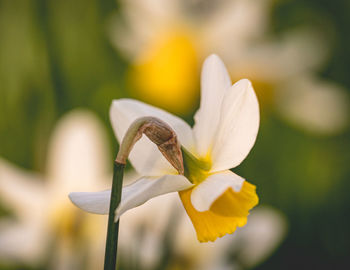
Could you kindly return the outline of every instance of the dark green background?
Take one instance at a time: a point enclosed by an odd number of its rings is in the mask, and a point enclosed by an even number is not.
[[[111,45],[106,34],[106,23],[111,14],[118,11],[118,3],[113,0],[31,0],[0,0],[0,155],[16,164],[39,172],[44,170],[46,147],[50,133],[56,122],[63,114],[74,108],[83,107],[94,111],[105,124],[110,136],[110,144],[113,149],[116,143],[109,124],[108,113],[110,103],[113,98],[127,97],[128,93],[123,80],[127,64]],[[239,168],[240,173],[257,185],[262,204],[270,204],[284,212],[289,220],[289,232],[287,238],[276,252],[256,269],[349,269],[350,265],[348,257],[350,253],[350,195],[350,129],[340,135],[329,137],[311,135],[286,125],[277,114],[271,113],[262,122],[258,139],[254,150]],[[308,25],[321,29],[329,36],[331,47],[331,57],[319,72],[320,76],[334,81],[350,90],[350,49],[350,1],[343,0],[276,1],[272,14],[271,33],[276,36],[297,26]],[[22,265],[17,269],[26,269]],[[2,213],[6,213],[5,205]]]

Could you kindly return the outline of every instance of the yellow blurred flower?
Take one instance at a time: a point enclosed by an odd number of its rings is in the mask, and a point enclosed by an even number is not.
[[[47,163],[47,170],[43,176],[17,167],[0,158],[0,188],[1,202],[9,209],[13,211],[15,219],[8,217],[0,220],[0,258],[11,263],[24,263],[40,266],[49,257],[47,268],[52,269],[98,269],[102,262],[104,247],[104,239],[106,226],[106,221],[103,217],[87,215],[73,207],[66,196],[69,192],[83,186],[89,190],[105,188],[111,176],[107,161],[108,151],[105,144],[106,136],[102,132],[103,128],[94,115],[86,111],[78,110],[69,113],[60,120],[52,136],[48,150]]]
[[[135,89],[135,95],[141,97],[146,101],[167,108],[171,111],[184,113],[191,109],[196,101],[197,95],[196,96],[198,65],[197,54],[189,35],[186,35],[181,31],[175,31],[169,35],[165,33],[151,43],[139,57],[135,62],[129,74],[129,81]]]
[[[324,36],[314,29],[304,28],[290,31],[276,37],[272,37],[269,20],[273,0],[244,0],[220,1],[194,0],[190,1],[174,0],[167,1],[157,0],[130,0],[121,2],[121,14],[124,19],[116,18],[112,20],[110,33],[113,43],[131,63],[128,80],[135,97],[178,114],[186,114],[193,111],[198,95],[198,64],[209,54],[216,53],[225,61],[233,81],[243,78],[250,78],[262,105],[262,113],[266,115],[266,111],[275,111],[294,126],[316,134],[335,134],[343,131],[349,124],[348,107],[349,97],[341,87],[327,87],[329,83],[319,79],[317,73],[329,55],[329,44]],[[314,111],[303,110],[304,114],[295,112],[300,107],[294,98],[293,104],[288,104],[288,109],[284,106],[294,91],[313,100]],[[325,118],[323,124],[318,124],[323,117],[323,112],[341,117],[337,120],[330,117]],[[319,95],[327,95],[333,101],[329,103],[320,101]],[[295,88],[302,83],[302,92]],[[314,83],[304,84],[305,79]],[[314,86],[322,88],[321,93]],[[344,102],[337,102],[343,98]],[[335,99],[338,106],[334,106]]]
[[[153,0],[122,1],[121,11],[124,21],[116,17],[111,27],[111,36],[114,43],[131,61],[131,66],[128,77],[133,96],[137,98],[176,113],[183,115],[193,111],[199,92],[199,70],[200,64],[206,56],[214,52],[222,56],[227,52],[239,51],[246,39],[253,37],[264,28],[266,19],[264,13],[266,0],[258,1],[245,0],[227,1],[187,1],[173,0],[169,1]]]

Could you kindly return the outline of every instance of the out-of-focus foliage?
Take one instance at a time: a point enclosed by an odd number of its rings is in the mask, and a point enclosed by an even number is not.
[[[115,10],[117,4],[113,1],[37,1],[5,1],[0,2],[1,70],[0,74],[1,108],[0,120],[1,124],[1,143],[0,154],[28,168],[43,169],[47,140],[53,125],[60,115],[73,108],[81,106],[91,108],[102,117],[108,123],[108,108],[111,99],[124,96],[121,85],[121,79],[124,65],[110,45],[105,34],[105,24],[109,13]]]
[[[123,17],[121,3],[111,0],[59,0],[0,0],[0,156],[21,167],[45,176],[49,141],[59,118],[72,109],[79,107],[91,110],[102,120],[109,135],[110,152],[115,153],[116,143],[110,128],[108,112],[111,99],[145,94],[140,89],[135,94],[134,90],[145,78],[141,77],[139,82],[130,83],[130,69],[137,75],[132,59],[115,48],[115,40],[111,40],[113,18]],[[239,167],[239,173],[257,186],[262,205],[268,204],[282,211],[289,222],[287,238],[271,257],[255,269],[347,269],[350,265],[347,258],[350,251],[350,218],[348,214],[350,206],[349,188],[350,168],[350,132],[349,123],[339,132],[324,134],[311,132],[286,120],[285,116],[265,103],[258,140],[247,160]],[[345,0],[278,0],[274,0],[267,12],[269,23],[263,38],[278,40],[291,31],[303,27],[313,30],[325,38],[327,50],[325,60],[312,71],[315,78],[338,85],[348,96],[350,87],[349,65],[350,61],[350,36],[348,32],[350,25],[350,2]],[[193,118],[188,111],[195,111],[198,101],[194,97],[198,94],[199,80],[193,77],[193,84],[178,81],[178,87],[198,88],[192,97],[193,107],[182,113],[188,120]],[[15,211],[0,198],[1,220],[16,216]],[[7,266],[0,260],[0,269],[39,269],[21,265]],[[178,70],[196,74],[195,69],[200,67],[201,61]],[[165,81],[153,82],[146,87],[163,87]],[[139,98],[151,102],[152,96],[139,96]],[[255,85],[257,91],[265,86],[257,81]],[[152,102],[156,103],[163,98],[157,94]],[[293,79],[285,87],[293,88]],[[325,111],[325,118],[334,111]],[[168,109],[175,111],[180,108],[176,106]],[[147,70],[151,65],[142,66]],[[314,106],[311,101],[306,106]]]

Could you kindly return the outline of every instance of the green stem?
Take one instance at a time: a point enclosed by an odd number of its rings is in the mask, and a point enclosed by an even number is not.
[[[116,270],[116,264],[117,250],[118,240],[119,220],[115,223],[115,211],[121,200],[123,176],[125,165],[117,162],[116,161],[114,165],[113,180],[111,194],[109,213],[108,224],[106,245],[105,254],[104,270]]]
[[[120,146],[114,166],[113,180],[111,194],[109,213],[107,234],[105,254],[104,270],[116,270],[116,264],[118,240],[119,220],[115,223],[115,211],[120,203],[121,199],[123,176],[126,161],[135,143],[141,138],[143,133],[154,143],[157,145],[160,151],[169,162],[178,170],[180,174],[183,174],[183,160],[179,142],[175,133],[165,122],[154,117],[141,117],[132,123],[124,136]]]

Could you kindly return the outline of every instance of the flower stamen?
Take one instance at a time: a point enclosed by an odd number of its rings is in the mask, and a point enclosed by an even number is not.
[[[197,158],[186,149],[182,146],[181,148],[184,160],[184,175],[189,179],[191,183],[196,184],[198,184],[207,178],[208,175],[212,165],[210,160],[199,159]]]

